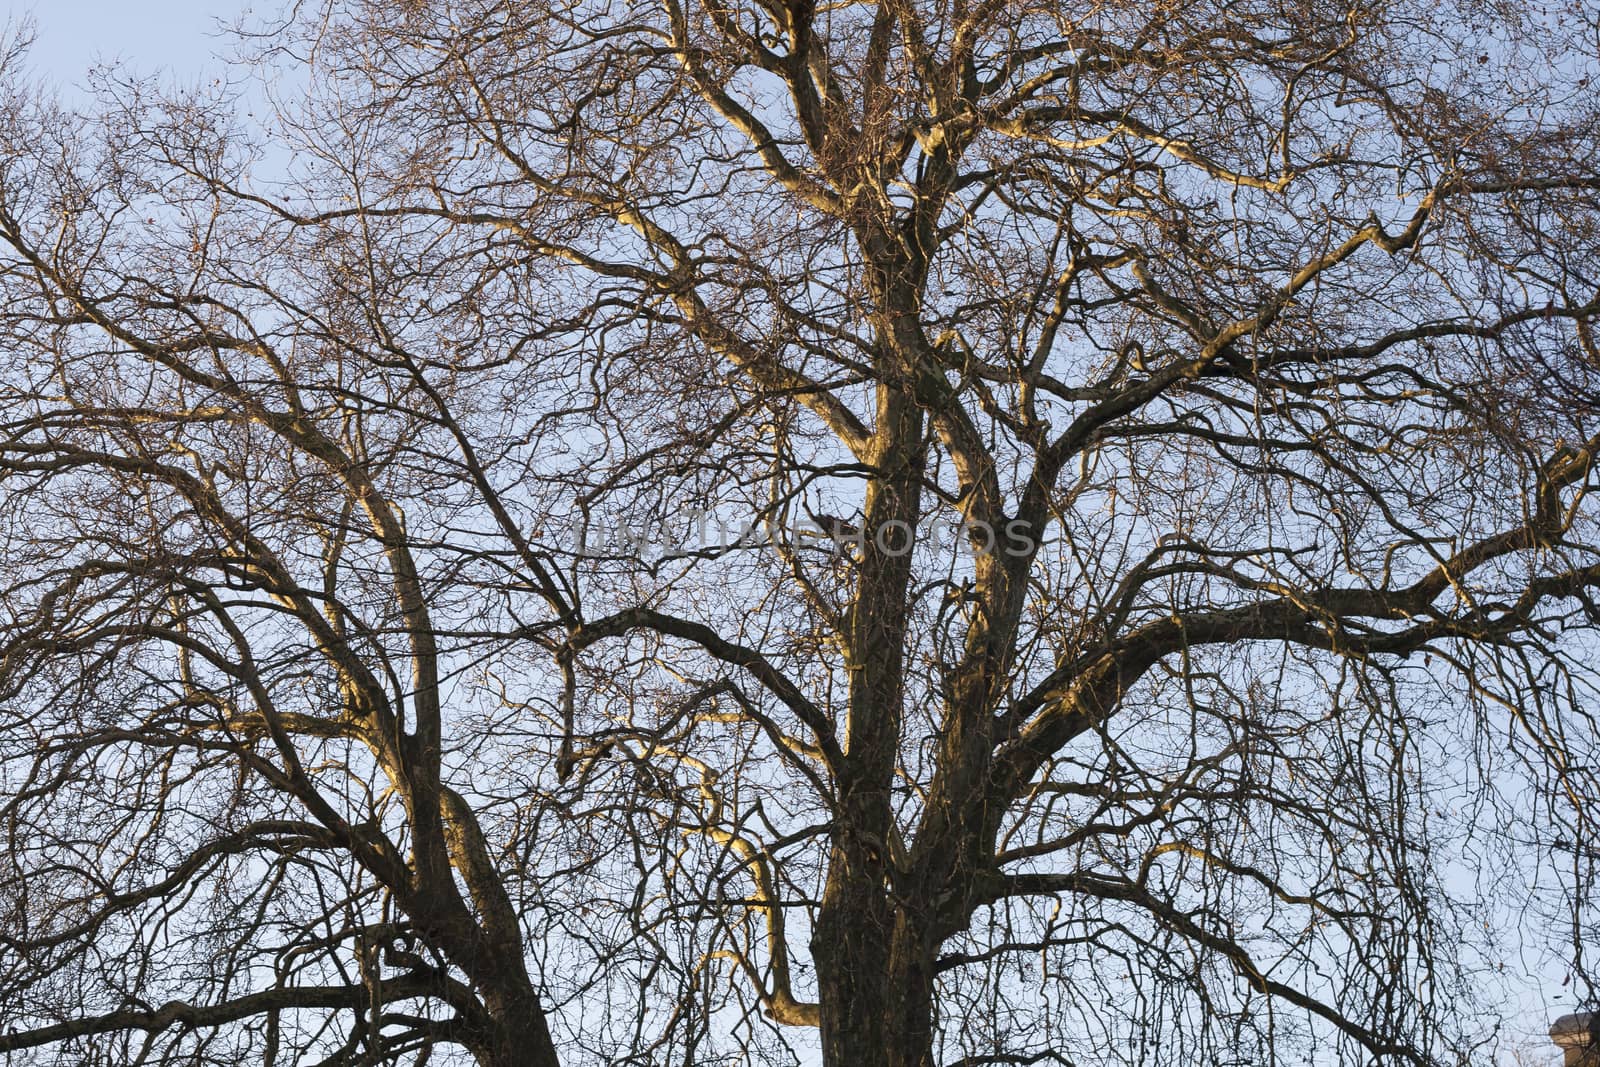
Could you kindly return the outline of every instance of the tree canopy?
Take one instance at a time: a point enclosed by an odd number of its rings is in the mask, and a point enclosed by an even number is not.
[[[8,44],[0,123],[0,1051],[25,1064],[825,1064],[830,1067],[1228,1063],[1465,1064],[1505,1051],[1508,976],[1533,961],[1592,997],[1596,850],[1600,432],[1600,12],[1590,3],[1000,0],[322,1],[245,34],[262,116],[232,87],[171,93],[129,77],[70,109],[34,89],[19,42]]]

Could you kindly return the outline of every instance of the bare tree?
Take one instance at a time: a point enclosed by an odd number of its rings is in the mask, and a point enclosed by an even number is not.
[[[7,972],[19,1049],[86,1037],[115,1058],[395,1061],[458,1044],[484,1063],[794,1061],[816,1046],[827,1065],[1242,1062],[1465,1063],[1496,1043],[1496,968],[1522,951],[1556,953],[1590,994],[1597,754],[1594,672],[1600,277],[1596,11],[1405,3],[438,3],[308,8],[264,38],[261,59],[310,82],[271,133],[292,180],[273,187],[220,100],[109,104],[99,132],[13,92],[4,137],[5,375]]]
[[[5,490],[3,693],[6,854],[0,1051],[55,1047],[65,1063],[423,1063],[437,1046],[465,1047],[483,1063],[554,1064],[557,1058],[526,952],[524,919],[550,873],[590,863],[529,789],[506,785],[520,754],[516,736],[492,731],[507,706],[495,680],[523,666],[515,654],[481,655],[481,630],[499,626],[500,606],[477,601],[469,575],[512,567],[557,604],[561,585],[496,505],[447,394],[479,365],[351,355],[363,317],[360,246],[264,228],[165,170],[140,165],[145,135],[206,136],[199,110],[138,110],[92,119],[36,102],[14,86],[7,105],[0,228],[8,245],[0,474]],[[472,295],[435,309],[429,330],[471,321]],[[538,717],[519,704],[520,730],[539,732]],[[221,164],[231,147],[191,142]]]

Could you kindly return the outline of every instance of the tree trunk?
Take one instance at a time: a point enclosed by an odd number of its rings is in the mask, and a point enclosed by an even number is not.
[[[890,902],[881,882],[870,877],[874,862],[857,863],[841,849],[836,855],[812,944],[817,971],[823,1063],[828,1067],[933,1067],[932,1035],[934,958],[936,949],[923,924]]]
[[[544,1010],[537,996],[531,993],[519,998],[487,998],[494,1029],[472,1050],[476,1061],[481,1067],[559,1067],[559,1059],[545,1020]]]

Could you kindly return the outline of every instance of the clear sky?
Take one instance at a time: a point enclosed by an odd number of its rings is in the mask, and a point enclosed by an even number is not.
[[[181,82],[198,79],[203,72],[221,65],[216,56],[229,50],[231,44],[218,31],[248,11],[247,0],[159,0],[153,4],[136,0],[23,0],[7,4],[7,22],[14,24],[30,18],[37,30],[31,64],[41,79],[54,83],[67,94],[86,83],[86,72],[96,63],[123,61],[131,71],[144,75],[162,72]]]

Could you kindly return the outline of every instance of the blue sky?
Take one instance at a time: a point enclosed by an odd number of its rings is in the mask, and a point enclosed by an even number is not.
[[[7,5],[7,23],[31,19],[37,31],[31,65],[42,80],[53,83],[71,96],[71,90],[86,83],[85,73],[96,63],[123,61],[133,73],[150,74],[160,71],[181,82],[193,80],[218,65],[215,56],[231,46],[218,30],[247,12],[247,0],[160,0],[156,4],[124,0],[29,0]]]

